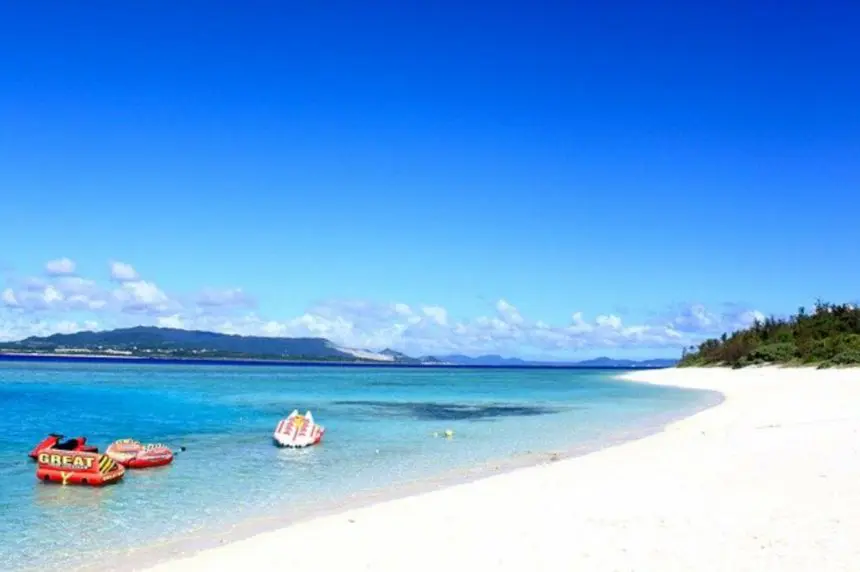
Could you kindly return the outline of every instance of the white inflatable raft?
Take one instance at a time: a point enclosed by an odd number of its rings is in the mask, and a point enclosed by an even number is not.
[[[316,424],[310,411],[306,411],[305,415],[300,415],[298,410],[294,410],[287,418],[281,420],[278,424],[273,434],[273,439],[276,445],[281,447],[300,448],[307,447],[318,444],[322,439],[325,428]]]

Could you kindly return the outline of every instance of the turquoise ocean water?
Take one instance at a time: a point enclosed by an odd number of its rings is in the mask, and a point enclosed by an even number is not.
[[[588,447],[659,426],[714,402],[712,394],[620,382],[612,378],[619,372],[598,370],[287,367],[40,362],[0,362],[0,558],[6,570],[77,566],[107,552],[115,556],[141,546],[221,529],[233,522],[265,515],[301,516],[319,504],[335,502],[357,492],[382,488],[520,454]],[[28,451],[49,432],[86,436],[102,450],[116,438],[129,437],[187,447],[170,466],[146,471],[129,471],[119,484],[103,488],[65,487],[37,482]],[[310,410],[327,431],[323,446],[299,451],[274,448],[270,436],[278,420],[293,409]],[[432,433],[451,428],[454,439],[434,438]]]

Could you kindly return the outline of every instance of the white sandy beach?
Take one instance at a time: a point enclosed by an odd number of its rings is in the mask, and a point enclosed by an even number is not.
[[[665,432],[581,457],[531,467],[440,490],[319,518],[150,567],[151,572],[285,570],[410,572],[427,570],[596,571],[860,571],[860,371],[762,368],[744,370],[705,369],[655,370],[627,374],[631,380],[721,391],[727,398],[721,405],[669,426]]]

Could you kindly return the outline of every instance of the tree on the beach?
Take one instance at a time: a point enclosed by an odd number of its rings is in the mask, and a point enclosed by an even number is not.
[[[860,309],[854,304],[831,304],[818,300],[811,315],[802,306],[796,314],[785,319],[772,316],[756,322],[748,328],[724,334],[718,339],[708,339],[689,351],[685,350],[678,366],[724,365],[739,367],[749,365],[775,363],[782,364],[818,364],[822,367],[860,364]]]

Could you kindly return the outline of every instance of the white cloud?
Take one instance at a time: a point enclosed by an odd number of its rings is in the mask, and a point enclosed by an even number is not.
[[[621,319],[617,316],[613,315],[601,315],[596,318],[596,326],[603,327],[615,330],[621,329],[622,325]]]
[[[571,323],[567,330],[573,332],[588,332],[592,330],[592,326],[584,321],[582,312],[575,312],[571,317]]]
[[[162,316],[157,318],[157,326],[165,328],[169,328],[182,329],[184,326],[184,322],[179,314],[175,314],[168,316]]]
[[[63,312],[77,310],[97,310],[106,307],[105,298],[106,294],[94,281],[67,275],[57,275],[50,281],[34,278],[25,279],[18,288],[8,287],[4,289],[0,298],[4,306],[17,308],[27,312],[48,311]]]
[[[254,300],[241,288],[216,289],[210,288],[204,288],[197,297],[196,303],[204,307],[250,307],[254,305]]]
[[[68,258],[63,257],[55,260],[48,261],[45,266],[45,271],[48,275],[57,276],[74,274],[76,266],[75,262]]]
[[[667,317],[668,324],[675,330],[688,334],[719,334],[745,328],[753,324],[757,320],[762,321],[766,318],[762,312],[733,304],[727,304],[722,312],[713,312],[700,303],[694,303],[681,306],[675,309],[673,313]]]
[[[426,306],[422,308],[423,314],[442,326],[448,326],[448,316],[445,308],[438,306]]]
[[[0,295],[0,301],[2,301],[5,306],[14,307],[20,306],[15,293],[11,288],[7,288],[3,290],[2,295]]]
[[[732,305],[721,312],[710,311],[699,303],[678,307],[670,315],[640,323],[630,323],[616,314],[601,314],[589,319],[579,310],[560,324],[531,320],[507,299],[499,299],[485,315],[457,318],[441,305],[372,302],[368,300],[329,300],[315,304],[296,317],[280,319],[258,315],[253,298],[241,288],[204,288],[196,294],[178,295],[163,290],[155,281],[142,278],[130,264],[119,262],[110,263],[110,284],[66,273],[19,279],[7,278],[0,288],[0,339],[16,339],[55,332],[145,324],[250,335],[324,337],[343,347],[379,350],[388,347],[411,354],[482,353],[570,356],[583,349],[678,348],[764,318],[760,311]]]
[[[767,318],[762,312],[755,310],[744,310],[737,314],[736,314],[733,327],[731,329],[735,330],[744,328],[753,324],[757,321],[762,323]]]
[[[99,323],[92,320],[87,320],[80,322],[72,320],[36,320],[25,318],[12,318],[4,317],[0,313],[0,342],[18,340],[32,336],[45,336],[57,333],[72,333],[80,331],[100,329]]]
[[[119,282],[135,281],[139,279],[139,276],[136,270],[129,264],[117,261],[110,262],[110,268],[111,278]]]
[[[496,304],[496,310],[501,320],[507,324],[522,324],[524,321],[517,308],[503,299],[500,299]]]
[[[411,307],[406,304],[400,303],[394,303],[393,306],[394,311],[398,314],[406,316],[410,316],[412,313]]]
[[[375,349],[390,347],[414,354],[462,352],[467,353],[503,352],[524,353],[571,352],[578,349],[602,347],[606,348],[657,347],[679,347],[685,343],[684,336],[669,325],[624,325],[620,317],[612,315],[600,316],[588,323],[579,312],[574,315],[570,325],[554,326],[542,321],[530,322],[507,300],[499,300],[495,306],[497,316],[480,316],[467,320],[452,320],[444,308],[437,306],[424,306],[418,314],[404,312],[405,304],[376,304],[364,301],[334,301],[318,304],[300,317],[273,324],[250,314],[241,319],[232,319],[226,324],[207,318],[203,328],[224,331],[228,324],[230,332],[265,335],[312,336],[326,337],[342,346]]]
[[[113,291],[113,296],[121,305],[123,310],[129,312],[138,312],[156,314],[168,311],[176,304],[159,288],[154,283],[142,280],[123,282],[120,287]]]
[[[59,289],[68,294],[73,295],[87,295],[92,294],[98,291],[98,286],[95,281],[75,276],[63,276],[56,279],[54,283]]]
[[[55,286],[49,285],[44,288],[42,296],[45,304],[49,305],[55,303],[62,302],[65,297]]]
[[[720,321],[720,317],[710,312],[701,304],[693,304],[681,309],[671,322],[674,327],[681,331],[690,332],[706,331],[718,325]]]

